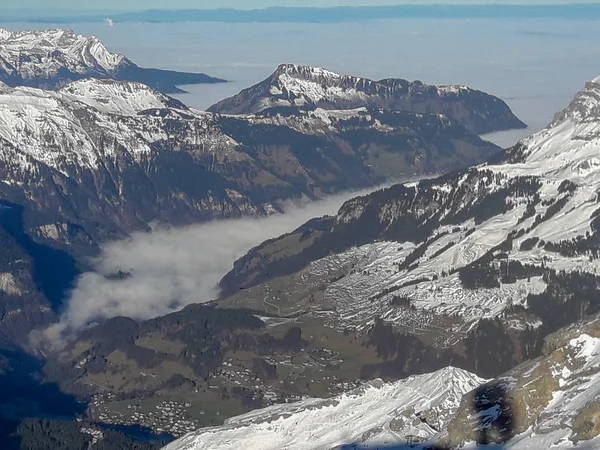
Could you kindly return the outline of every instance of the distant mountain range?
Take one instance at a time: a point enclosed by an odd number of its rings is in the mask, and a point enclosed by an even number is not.
[[[375,20],[406,19],[529,19],[596,20],[600,17],[600,6],[596,4],[539,4],[535,5],[493,4],[471,5],[415,5],[340,7],[326,8],[304,7],[277,7],[251,10],[221,9],[151,10],[131,12],[103,12],[102,14],[81,12],[77,14],[66,12],[40,13],[30,10],[19,10],[7,11],[3,19],[7,21],[18,22],[27,21],[43,23],[65,23],[98,22],[110,17],[113,22],[215,22],[238,23],[265,22],[316,23],[333,23]]]
[[[86,37],[76,34],[72,31],[59,29],[39,31],[33,30],[13,32],[0,29],[0,81],[10,86],[27,86],[48,89],[57,89],[70,82],[86,78],[105,79],[140,82],[165,93],[178,93],[185,92],[176,86],[183,85],[214,83],[222,83],[226,81],[203,74],[179,72],[157,69],[141,68],[123,55],[112,53],[96,37]]]
[[[462,86],[439,87],[397,79],[379,81],[340,75],[322,69],[288,64],[280,66],[267,80],[211,107],[211,113],[200,112],[141,83],[115,80],[106,77],[121,73],[119,68],[129,63],[125,56],[110,53],[96,38],[84,38],[64,29],[41,32],[1,32],[4,73],[16,87],[0,83],[0,185],[1,198],[26,206],[25,219],[30,233],[40,239],[87,253],[100,243],[139,230],[147,230],[151,222],[180,225],[213,219],[268,214],[280,211],[279,201],[297,198],[313,199],[344,190],[375,185],[390,180],[442,173],[482,161],[501,150],[475,134],[525,126],[499,98]],[[87,76],[92,68],[99,77],[69,81],[70,75]],[[50,84],[53,90],[33,89],[29,86]]]

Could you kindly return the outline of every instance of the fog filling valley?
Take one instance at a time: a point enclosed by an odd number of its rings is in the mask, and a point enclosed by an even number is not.
[[[285,203],[284,213],[264,218],[248,218],[217,221],[180,228],[174,228],[146,233],[135,233],[128,239],[107,244],[99,257],[92,261],[94,272],[85,273],[79,277],[73,290],[66,301],[66,307],[59,322],[45,331],[45,338],[55,346],[81,329],[101,320],[122,316],[140,320],[161,316],[180,309],[186,305],[211,301],[218,297],[218,282],[233,266],[233,262],[253,247],[271,238],[290,232],[310,219],[321,216],[335,214],[344,202],[354,197],[372,192],[373,188],[368,190],[348,192],[331,196],[323,200],[299,204]],[[120,271],[131,275],[118,279],[114,275]]]

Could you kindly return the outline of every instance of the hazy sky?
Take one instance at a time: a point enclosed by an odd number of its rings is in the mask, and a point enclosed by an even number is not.
[[[568,0],[171,0],[167,3],[163,0],[104,0],[100,2],[82,2],[78,0],[23,0],[16,2],[0,0],[0,9],[20,9],[39,8],[45,10],[53,9],[84,10],[137,10],[157,8],[162,9],[195,8],[201,9],[212,8],[238,8],[248,9],[275,6],[306,6],[323,7],[330,6],[387,5],[432,3],[455,4],[474,4],[491,3],[514,4],[550,4],[573,3]],[[599,0],[577,0],[577,3],[597,3]]]

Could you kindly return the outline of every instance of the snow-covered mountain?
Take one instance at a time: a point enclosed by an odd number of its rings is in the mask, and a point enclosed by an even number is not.
[[[202,74],[182,73],[164,70],[140,68],[123,55],[110,52],[98,38],[81,36],[68,29],[9,31],[0,29],[0,81],[12,86],[20,85],[51,89],[56,89],[71,81],[86,78],[110,79],[142,82],[166,93],[181,92],[176,85],[221,82],[225,81]]]
[[[600,147],[599,80],[594,80],[545,129],[484,164],[425,181],[399,185],[348,201],[335,216],[314,219],[287,235],[267,241],[248,253],[221,282],[223,297],[209,305],[196,305],[166,317],[139,323],[117,318],[91,329],[61,351],[55,372],[63,374],[63,386],[87,384],[95,395],[102,395],[95,383],[105,382],[114,393],[132,397],[130,414],[110,397],[98,402],[97,416],[112,423],[140,423],[158,430],[181,433],[195,427],[199,430],[173,446],[187,450],[217,446],[264,446],[271,440],[281,447],[299,445],[326,449],[345,444],[380,449],[380,441],[403,445],[412,433],[438,448],[452,448],[477,441],[506,441],[515,448],[547,448],[549,444],[593,446],[598,436],[596,371],[600,280],[597,273],[600,250],[597,154]],[[436,426],[432,414],[415,415],[420,406],[402,413],[401,405],[422,399],[417,387],[439,383],[433,392],[453,394],[442,387],[450,366],[492,381],[463,396],[462,405]],[[315,111],[270,111],[245,117],[214,116],[225,124],[286,124],[299,130],[316,117],[327,127],[359,122],[385,130],[373,110]],[[416,383],[406,401],[401,392],[392,406],[381,399],[379,410],[371,401],[379,391],[371,386],[350,394],[357,380],[379,379],[410,381],[381,385],[386,399],[401,383]],[[225,423],[223,427],[203,429],[235,415],[266,406],[272,407]],[[164,418],[157,420],[156,400],[169,401]],[[165,365],[178,367],[175,378]],[[183,394],[188,405],[176,406]],[[176,408],[179,419],[169,419]]]
[[[335,327],[366,331],[377,325],[427,338],[441,361],[461,356],[456,345],[476,345],[468,341],[489,326],[485,339],[504,339],[507,350],[484,364],[471,353],[472,364],[465,367],[490,377],[539,352],[540,337],[600,309],[600,302],[593,293],[597,285],[600,250],[598,188],[600,177],[598,162],[600,119],[598,112],[600,85],[597,80],[588,84],[550,126],[518,144],[497,161],[433,180],[398,186],[347,202],[335,217],[312,221],[287,236],[266,242],[237,262],[232,272],[221,281],[225,296],[244,288],[244,292],[222,301],[227,305],[262,307],[265,289],[269,290],[269,303],[279,307],[274,313],[285,315],[292,311],[318,316]],[[301,236],[312,245],[297,245],[292,236]],[[374,373],[389,373],[394,367],[373,367]],[[269,255],[275,250],[286,258],[273,261]],[[303,284],[289,282],[301,276]],[[480,336],[479,345],[486,341]]]
[[[126,115],[136,115],[145,110],[169,108],[188,110],[187,106],[175,99],[162,94],[143,84],[135,82],[125,83],[116,83],[111,80],[96,80],[88,78],[65,86],[59,91],[63,97],[80,102],[109,114]]]
[[[209,111],[228,114],[242,114],[255,113],[274,108],[286,108],[308,110],[317,108],[328,109],[352,109],[360,107],[371,107],[425,113],[434,113],[443,114],[460,122],[473,133],[479,134],[515,128],[524,128],[525,124],[515,117],[506,103],[494,96],[463,86],[431,86],[418,81],[411,82],[403,79],[386,79],[378,81],[346,75],[340,75],[325,69],[291,64],[281,64],[271,76],[264,81],[210,107]]]
[[[457,412],[462,396],[486,382],[471,373],[452,367],[448,367],[437,372],[413,377],[394,383],[385,383],[380,380],[374,380],[355,390],[330,399],[309,399],[291,404],[277,405],[227,420],[223,426],[203,429],[189,434],[167,446],[164,450],[198,450],[202,449],[223,450],[235,449],[260,450],[302,450],[331,449],[350,444],[387,444],[414,443],[430,441],[444,428]]]
[[[0,85],[0,191],[5,199],[26,205],[39,214],[33,226],[34,234],[70,245],[76,241],[98,242],[149,227],[150,222],[182,224],[219,218],[269,214],[278,210],[277,202],[292,198],[316,198],[340,190],[368,186],[393,177],[446,171],[490,156],[500,149],[469,133],[459,124],[440,116],[374,110],[330,111],[318,110],[290,116],[276,114],[230,117],[192,110],[180,102],[139,83],[85,79],[70,83],[56,91]]]

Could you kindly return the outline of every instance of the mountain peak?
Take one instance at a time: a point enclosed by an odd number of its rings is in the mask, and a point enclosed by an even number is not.
[[[2,45],[0,56],[9,66],[3,69],[10,75],[15,76],[19,75],[24,79],[48,78],[59,74],[61,70],[66,69],[73,73],[86,75],[90,70],[107,74],[114,72],[123,64],[128,61],[124,55],[110,52],[104,44],[96,37],[87,37],[80,35],[69,29],[50,29],[48,30],[0,31],[0,41]],[[24,55],[31,57],[24,59]]]
[[[210,107],[209,111],[224,114],[256,114],[264,111],[285,108],[308,111],[320,108],[328,110],[345,110],[361,108],[384,109],[423,114],[444,114],[460,123],[471,132],[475,134],[483,134],[487,132],[526,127],[504,102],[497,97],[463,86],[445,86],[437,87],[417,81],[412,82],[399,78],[391,78],[378,81],[366,78],[347,75],[340,75],[327,69],[287,63],[279,65],[273,74],[263,81],[241,92]]]
[[[26,86],[56,90],[72,81],[84,78],[110,79],[141,82],[166,93],[182,92],[177,85],[225,82],[201,73],[190,73],[141,68],[123,55],[111,52],[97,37],[80,35],[69,29],[9,31],[0,29],[0,79],[12,86]]]
[[[597,79],[587,83],[583,89],[577,93],[569,105],[564,109],[555,115],[553,120],[547,127],[523,140],[518,145],[507,151],[507,161],[521,163],[518,169],[530,175],[541,175],[557,180],[571,180],[578,183],[592,186],[596,184],[599,176],[598,169],[597,149],[600,142],[600,84]],[[515,170],[515,166],[507,166],[510,170]]]
[[[284,74],[309,79],[317,78],[321,80],[328,79],[333,79],[337,80],[342,78],[342,76],[336,73],[323,68],[289,63],[279,64],[277,69],[274,73],[275,76],[280,76]]]
[[[584,88],[578,92],[573,100],[568,107],[556,115],[551,125],[554,126],[566,119],[570,119],[576,123],[581,123],[598,122],[600,119],[600,76],[585,84]]]

